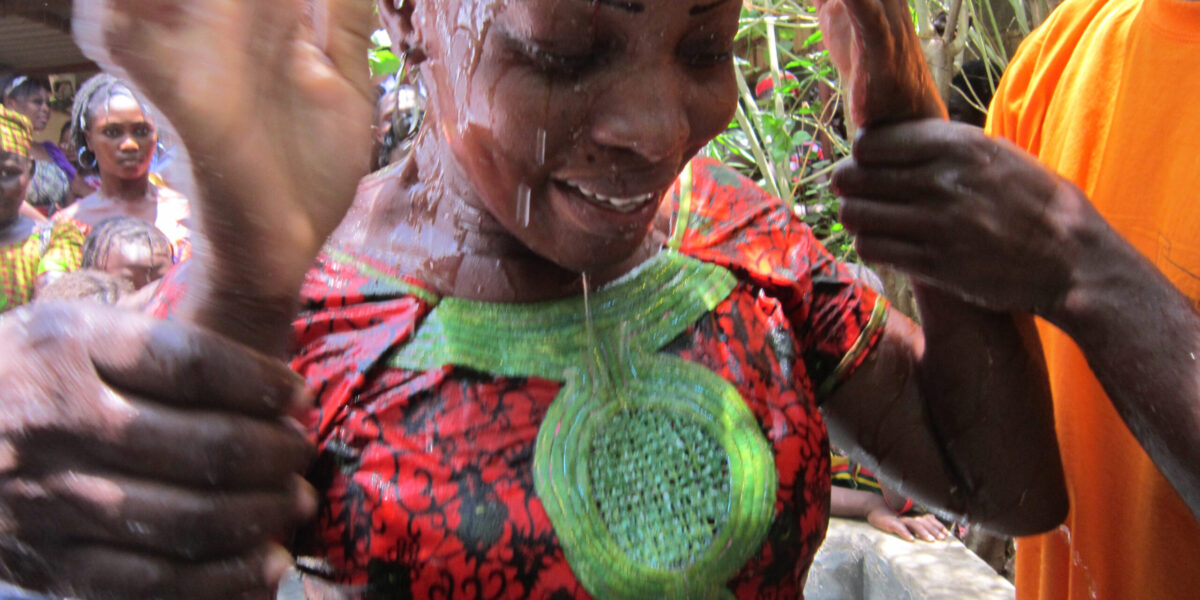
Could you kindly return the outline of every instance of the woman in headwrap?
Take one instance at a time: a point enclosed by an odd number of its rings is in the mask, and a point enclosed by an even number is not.
[[[48,217],[91,190],[78,175],[69,157],[52,140],[31,144],[30,156],[34,161],[34,171],[32,181],[26,194],[25,201],[43,216]],[[50,87],[47,79],[17,75],[6,83],[1,97],[3,105],[26,116],[30,120],[34,133],[43,131],[48,126],[50,115]]]
[[[70,223],[39,223],[20,214],[20,208],[32,176],[33,160],[30,156],[32,141],[32,127],[28,118],[19,113],[0,106],[0,313],[29,302],[37,289],[62,273],[76,269],[80,265],[83,234]]]
[[[55,220],[72,220],[86,233],[106,219],[121,216],[140,218],[161,230],[171,241],[174,261],[178,263],[190,255],[190,208],[187,198],[164,185],[156,185],[151,179],[151,167],[158,145],[157,130],[149,108],[127,83],[110,75],[100,74],[87,81],[77,93],[71,117],[73,126],[72,139],[78,150],[82,166],[97,168],[100,178],[100,188],[54,216]]]

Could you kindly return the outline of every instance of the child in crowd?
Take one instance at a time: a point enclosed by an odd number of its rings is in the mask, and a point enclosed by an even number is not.
[[[134,291],[133,285],[127,280],[96,269],[82,269],[64,275],[50,283],[37,294],[36,302],[44,302],[54,300],[92,300],[114,306],[124,297]]]
[[[172,263],[172,250],[170,239],[153,225],[136,217],[111,217],[99,223],[85,239],[82,254],[82,267],[89,269],[96,269],[126,281],[135,291],[161,279]]]

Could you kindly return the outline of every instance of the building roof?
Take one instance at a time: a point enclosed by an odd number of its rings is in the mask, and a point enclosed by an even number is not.
[[[56,73],[98,70],[96,65],[86,58],[75,44],[71,34],[71,0],[0,0],[0,71],[18,72],[34,75],[47,75]]]

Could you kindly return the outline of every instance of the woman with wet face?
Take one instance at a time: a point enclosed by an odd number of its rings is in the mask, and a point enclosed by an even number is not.
[[[169,188],[152,182],[150,168],[157,148],[158,140],[153,119],[138,95],[124,81],[102,73],[92,78],[81,87],[72,110],[72,146],[77,148],[82,166],[97,169],[100,181],[99,188],[55,216],[55,220],[70,220],[87,232],[106,219],[118,216],[136,217],[152,224],[168,236],[172,244],[174,261],[179,262],[190,255],[189,202],[184,196]]]
[[[44,217],[48,217],[73,202],[77,194],[83,194],[89,191],[86,185],[78,178],[72,162],[55,143],[48,141],[33,144],[30,150],[31,156],[35,162],[33,181],[27,193],[26,202],[33,207]],[[18,75],[5,82],[2,98],[4,106],[23,114],[30,119],[35,132],[42,132],[48,125],[51,111],[50,100],[50,85],[48,79]]]
[[[378,13],[428,91],[425,120],[405,163],[362,181],[351,208],[348,192],[369,164],[370,93],[362,57],[371,25],[368,9],[353,0],[316,1],[307,24],[283,2],[187,2],[188,10],[214,11],[211,19],[174,19],[181,4],[160,0],[128,4],[81,1],[77,32],[93,55],[124,69],[176,125],[198,166],[199,223],[212,250],[162,281],[154,312],[176,317],[149,336],[148,359],[108,374],[116,392],[148,405],[134,427],[138,448],[155,447],[155,468],[125,465],[133,480],[94,475],[119,490],[169,489],[137,516],[149,534],[101,526],[84,551],[69,544],[71,524],[45,521],[78,498],[53,495],[31,519],[54,536],[14,535],[55,573],[42,587],[184,596],[267,588],[281,575],[277,529],[311,509],[300,490],[291,509],[218,510],[204,493],[251,503],[249,492],[278,491],[293,461],[255,459],[281,452],[269,439],[215,444],[240,430],[150,418],[207,365],[251,364],[239,347],[191,329],[187,368],[168,368],[186,343],[166,344],[186,321],[291,361],[318,398],[305,420],[317,454],[308,472],[319,506],[290,549],[309,586],[329,579],[367,597],[800,597],[807,569],[824,534],[829,508],[829,436],[917,500],[1018,535],[1049,529],[1061,521],[1066,505],[1044,374],[1028,320],[976,308],[933,288],[919,287],[925,330],[895,312],[833,259],[784,205],[729,169],[694,155],[729,123],[737,99],[731,52],[741,4],[733,0],[640,1],[580,0],[381,0]],[[938,114],[888,114],[887,119],[945,115],[925,72],[868,64],[874,84]],[[232,389],[209,377],[187,401],[234,420],[242,387],[263,388],[245,374]],[[175,565],[152,583],[54,560],[82,552],[123,568]],[[912,36],[910,24],[867,14],[860,19],[895,35],[866,37],[873,44],[901,43]],[[186,468],[217,447],[237,450],[206,484]],[[49,473],[80,471],[66,435]],[[267,120],[240,109],[270,93],[278,110]],[[130,515],[134,506],[90,499],[99,515]],[[196,440],[196,449],[153,443],[163,436]],[[902,0],[864,0],[856,8],[901,5]],[[200,506],[206,519],[170,519]],[[130,330],[146,332],[146,321],[127,316]],[[38,380],[49,397],[60,383]],[[218,586],[199,592],[187,580]],[[99,323],[123,322],[106,312]]]
[[[0,106],[0,314],[30,301],[37,290],[61,274],[79,268],[83,238],[79,230],[67,223],[53,224],[39,223],[20,214],[20,208],[33,175],[33,160],[30,155],[33,129],[29,119],[22,114]]]

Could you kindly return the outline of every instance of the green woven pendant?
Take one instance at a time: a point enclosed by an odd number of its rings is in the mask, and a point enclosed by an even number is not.
[[[723,586],[758,551],[772,519],[777,478],[770,449],[743,399],[730,384],[703,367],[670,356],[654,355],[630,359],[638,377],[625,380],[619,389],[609,388],[600,378],[574,372],[553,404],[539,432],[535,460],[535,485],[575,574],[594,597],[601,598],[714,598],[728,593]]]
[[[737,283],[729,271],[667,249],[627,278],[596,293],[589,303],[582,298],[527,305],[510,305],[442,299],[391,364],[418,371],[452,363],[502,376],[535,376],[564,382],[539,431],[534,461],[534,484],[574,573],[589,592],[596,598],[713,598],[730,595],[724,585],[759,551],[773,517],[777,480],[770,447],[745,401],[731,384],[704,367],[658,351],[726,297]]]

